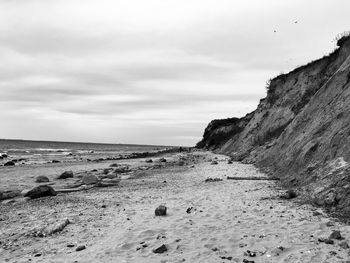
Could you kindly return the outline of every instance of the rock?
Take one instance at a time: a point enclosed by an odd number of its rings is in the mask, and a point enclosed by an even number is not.
[[[15,162],[11,161],[9,161],[5,163],[4,166],[15,166]]]
[[[292,199],[298,196],[297,195],[297,194],[295,190],[291,189],[287,190],[285,194],[281,196],[281,198],[286,199]]]
[[[186,213],[190,214],[192,212],[193,208],[194,207],[189,207],[188,209],[187,207]]]
[[[329,239],[334,239],[339,240],[343,239],[340,233],[340,231],[333,231],[329,237]]]
[[[151,159],[146,159],[145,162],[148,163],[152,163],[154,161]]]
[[[41,175],[39,176],[37,176],[35,181],[38,183],[44,183],[49,182],[49,178],[45,176]]]
[[[158,216],[165,216],[167,212],[167,207],[163,205],[158,206],[155,210],[155,215]]]
[[[153,250],[153,254],[154,253],[160,254],[165,252],[168,251],[167,246],[163,244],[163,245]]]
[[[58,179],[62,179],[73,178],[74,174],[73,176],[73,171],[66,171],[64,172],[60,175],[56,178]]]
[[[350,248],[349,244],[345,241],[343,241],[339,243],[339,246],[344,249],[346,249]]]
[[[103,174],[107,175],[108,174],[114,169],[111,168],[107,168],[103,170]]]
[[[83,249],[86,249],[86,246],[84,245],[79,245],[76,249],[77,253],[79,251],[85,250]]]
[[[166,162],[168,161],[164,158],[160,158],[159,161],[160,162]]]
[[[184,166],[185,164],[185,162],[181,160],[180,162],[179,160],[179,166]]]
[[[120,167],[119,167],[113,170],[115,171],[112,172],[117,173],[125,173],[130,171],[128,166],[122,166]]]
[[[212,160],[211,165],[218,165],[218,162],[217,161],[213,161]]]
[[[204,180],[206,181],[204,182],[212,182],[223,181],[223,179],[219,178],[208,178]]]
[[[8,158],[8,155],[6,154],[1,154],[2,158]]]
[[[114,163],[109,166],[110,167],[116,167],[120,166],[116,163]]]
[[[244,255],[247,256],[252,257],[256,257],[256,252],[255,252],[248,250],[245,252],[244,251]]]
[[[99,182],[99,180],[97,176],[93,174],[87,174],[83,176],[82,181],[83,183],[87,185],[91,184],[95,184]]]
[[[228,164],[232,164],[233,162],[234,161],[230,160],[229,159]]]
[[[27,192],[24,196],[27,197],[31,197],[29,198],[34,199],[43,197],[48,196],[53,196],[57,195],[56,191],[50,186],[46,185],[42,185],[35,187],[31,190]]]
[[[334,244],[334,241],[332,239],[326,238],[319,238],[318,240],[319,242],[323,242],[327,244]]]
[[[60,161],[58,160],[52,160],[52,163],[60,163]]]

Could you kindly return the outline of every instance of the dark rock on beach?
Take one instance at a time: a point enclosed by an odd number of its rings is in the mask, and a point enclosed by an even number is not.
[[[15,162],[13,161],[9,161],[5,163],[4,166],[15,166]]]
[[[155,210],[155,215],[158,216],[165,216],[167,212],[167,207],[163,205],[158,206]]]
[[[50,186],[46,185],[41,185],[34,188],[28,192],[23,196],[28,197],[29,197],[32,199],[34,199],[49,196],[53,196],[57,195],[56,191]]]
[[[73,178],[74,176],[73,171],[66,171],[64,172],[60,175],[56,178],[58,179],[62,179]]]
[[[168,251],[167,246],[163,244],[164,245],[162,245],[159,247],[153,250],[153,254],[154,253],[160,254],[165,252]]]
[[[99,182],[99,180],[97,176],[93,174],[87,174],[83,176],[82,181],[83,183],[88,185],[91,184],[95,184]]]
[[[39,176],[37,176],[35,181],[38,183],[44,183],[49,182],[49,178],[45,176],[41,175]]]

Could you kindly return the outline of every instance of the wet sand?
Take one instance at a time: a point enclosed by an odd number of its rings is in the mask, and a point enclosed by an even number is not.
[[[226,180],[226,176],[265,176],[252,166],[238,163],[228,164],[227,157],[204,152],[165,155],[168,162],[161,164],[157,162],[146,165],[144,159],[119,161],[138,167],[150,166],[148,170],[131,174],[119,183],[119,187],[95,188],[85,191],[26,201],[21,201],[0,205],[0,262],[245,262],[346,262],[350,259],[349,248],[341,248],[340,243],[350,241],[350,227],[328,216],[319,208],[300,203],[298,199],[285,200],[278,197],[285,192],[275,181]],[[61,222],[67,218],[71,222],[62,231],[46,237],[34,237],[35,230]],[[339,230],[344,240],[334,240],[334,244],[326,244],[318,239],[328,237],[334,230]],[[154,209],[162,204],[168,208],[167,215],[163,217],[154,216]],[[164,244],[168,250],[158,255],[152,251]],[[208,177],[224,179],[222,181],[204,182]],[[84,245],[86,249],[75,251],[79,245]],[[217,165],[210,164],[217,157]],[[179,165],[180,158],[185,164]]]

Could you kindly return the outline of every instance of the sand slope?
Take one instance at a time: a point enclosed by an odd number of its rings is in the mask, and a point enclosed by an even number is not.
[[[321,237],[328,237],[332,230],[340,230],[345,241],[350,240],[350,227],[337,222],[323,214],[314,216],[315,208],[308,205],[299,205],[296,200],[283,200],[278,197],[282,192],[273,181],[237,181],[227,180],[225,176],[264,176],[252,166],[236,163],[228,164],[225,156],[213,155],[209,153],[186,154],[186,158],[198,163],[192,169],[187,166],[174,166],[152,171],[141,177],[122,181],[118,188],[109,188],[71,194],[48,199],[40,206],[39,201],[31,201],[33,207],[14,205],[10,210],[8,206],[1,205],[2,212],[8,209],[8,221],[14,220],[5,230],[4,221],[0,221],[2,242],[8,242],[4,238],[14,231],[26,234],[34,224],[44,224],[52,221],[57,222],[67,217],[73,222],[61,232],[52,236],[41,238],[23,237],[19,235],[16,242],[20,245],[0,249],[0,258],[7,259],[11,262],[54,262],[241,262],[245,259],[257,262],[346,262],[350,257],[349,250],[338,246],[341,241],[335,240],[334,246],[317,241]],[[168,215],[164,217],[154,217],[154,209],[161,204],[168,206]],[[151,251],[163,244],[167,245],[168,251],[162,254],[156,254]],[[203,182],[208,177],[223,178],[222,182]],[[211,165],[208,160],[218,156],[219,165]],[[85,245],[86,249],[78,252],[74,251],[77,245]],[[23,218],[19,222],[15,222],[14,218],[19,212]],[[185,211],[193,206],[189,214]],[[72,249],[67,244],[75,244]],[[56,202],[56,206],[52,207],[52,202]],[[103,203],[107,208],[102,208]],[[34,257],[38,253],[42,255]]]

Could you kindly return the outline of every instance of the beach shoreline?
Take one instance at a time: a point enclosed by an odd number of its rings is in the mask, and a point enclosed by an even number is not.
[[[229,157],[204,151],[195,151],[191,153],[173,153],[153,158],[152,164],[144,159],[132,159],[115,161],[120,165],[129,165],[132,172],[124,176],[117,186],[100,188],[96,187],[78,192],[60,193],[56,196],[29,200],[22,200],[0,204],[1,215],[0,226],[1,232],[0,261],[9,262],[182,262],[243,262],[248,259],[252,262],[345,262],[349,255],[349,249],[341,247],[350,239],[350,227],[328,216],[322,209],[298,202],[297,198],[290,201],[279,197],[286,192],[273,180],[228,180],[227,177],[267,177],[253,166],[229,161]],[[38,235],[40,230],[65,222],[66,218],[70,222],[61,230],[56,233],[45,236]],[[324,243],[321,238],[327,238],[334,230],[339,230],[344,240],[333,240],[333,245]],[[163,217],[155,217],[154,210],[160,205],[166,205],[168,214]],[[162,253],[153,252],[163,245],[168,249]]]

